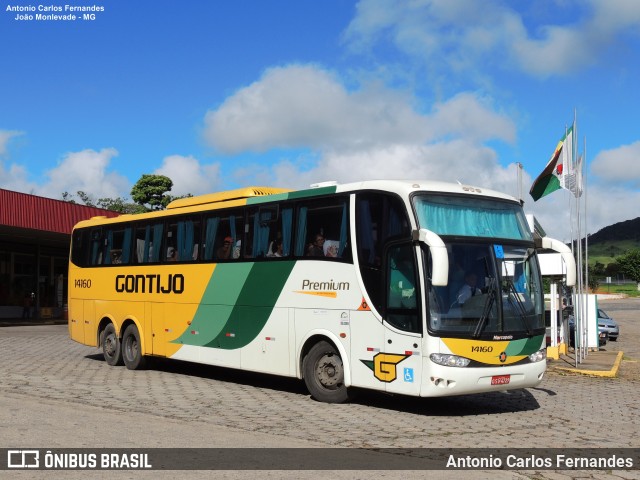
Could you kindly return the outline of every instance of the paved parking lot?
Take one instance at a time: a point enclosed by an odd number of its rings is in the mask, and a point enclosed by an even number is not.
[[[437,399],[394,397],[362,391],[351,404],[331,405],[312,401],[300,381],[178,362],[156,361],[152,369],[132,372],[123,367],[108,367],[98,350],[69,341],[66,326],[0,327],[0,420],[3,432],[0,447],[37,446],[44,448],[67,447],[258,447],[262,446],[387,447],[414,448],[424,447],[495,448],[501,447],[558,448],[583,447],[640,448],[639,362],[640,358],[640,300],[611,300],[600,304],[621,326],[619,342],[611,342],[604,348],[625,351],[618,378],[600,378],[549,371],[540,387],[512,392]],[[541,471],[522,478],[572,478],[569,474]],[[620,478],[640,478],[639,470],[621,473]],[[608,473],[586,472],[583,477],[601,478]]]

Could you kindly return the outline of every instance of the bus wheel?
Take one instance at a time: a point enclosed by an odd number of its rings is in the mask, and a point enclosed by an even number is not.
[[[145,362],[144,356],[142,355],[140,337],[139,332],[135,324],[130,324],[125,330],[122,341],[122,356],[126,367],[131,370],[141,369],[144,368]]]
[[[342,360],[334,346],[327,342],[321,341],[314,345],[305,357],[303,361],[303,374],[306,386],[313,397],[319,401],[329,403],[340,403],[345,402],[348,398],[347,388],[344,384],[344,369]]]
[[[109,323],[100,335],[100,342],[102,347],[104,359],[108,365],[114,366],[122,364],[122,360],[121,345],[114,326],[112,323]]]

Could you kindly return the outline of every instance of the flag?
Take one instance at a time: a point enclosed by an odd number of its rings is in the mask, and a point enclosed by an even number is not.
[[[572,126],[558,143],[554,152],[545,168],[533,183],[529,193],[535,201],[561,188],[568,188],[567,183],[567,176],[573,174],[573,164],[572,160],[573,144],[572,140],[573,134],[573,128]]]
[[[562,140],[562,150],[560,154],[562,163],[562,170],[560,178],[560,187],[570,190],[569,183],[570,179],[575,178],[575,166],[573,160],[574,159],[573,152],[573,125],[566,133]]]
[[[576,198],[581,197],[583,190],[582,168],[583,158],[581,153],[575,163],[575,167],[570,175],[568,175],[565,181],[565,188],[571,191]]]

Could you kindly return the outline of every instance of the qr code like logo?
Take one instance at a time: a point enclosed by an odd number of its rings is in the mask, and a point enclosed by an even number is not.
[[[8,450],[7,455],[7,467],[14,469],[35,468],[39,468],[39,450]]]

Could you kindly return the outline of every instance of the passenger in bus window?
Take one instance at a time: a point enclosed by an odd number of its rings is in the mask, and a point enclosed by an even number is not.
[[[225,237],[222,245],[217,249],[216,254],[216,258],[220,260],[225,260],[231,258],[232,246],[232,238],[229,236]]]
[[[282,244],[283,240],[282,237],[282,233],[278,230],[276,237],[270,242],[268,247],[266,256],[269,257],[278,256],[282,256]],[[275,254],[278,250],[278,245],[280,245],[280,255],[275,255]]]
[[[241,246],[242,241],[241,240],[237,240],[235,245],[232,250],[232,257],[233,259],[237,259],[240,258]]]
[[[307,256],[313,256],[324,257],[324,250],[323,248],[325,240],[322,234],[317,234],[312,242],[308,245],[307,250]]]
[[[323,251],[325,256],[328,257],[336,258],[340,255],[338,255],[339,249],[339,242],[336,240],[325,240],[323,247]]]
[[[277,239],[273,241],[269,252],[266,257],[282,257],[283,255],[283,249],[282,240],[281,238],[277,238]]]
[[[171,247],[169,247],[167,257],[167,261],[177,261],[177,251],[175,248]]]

